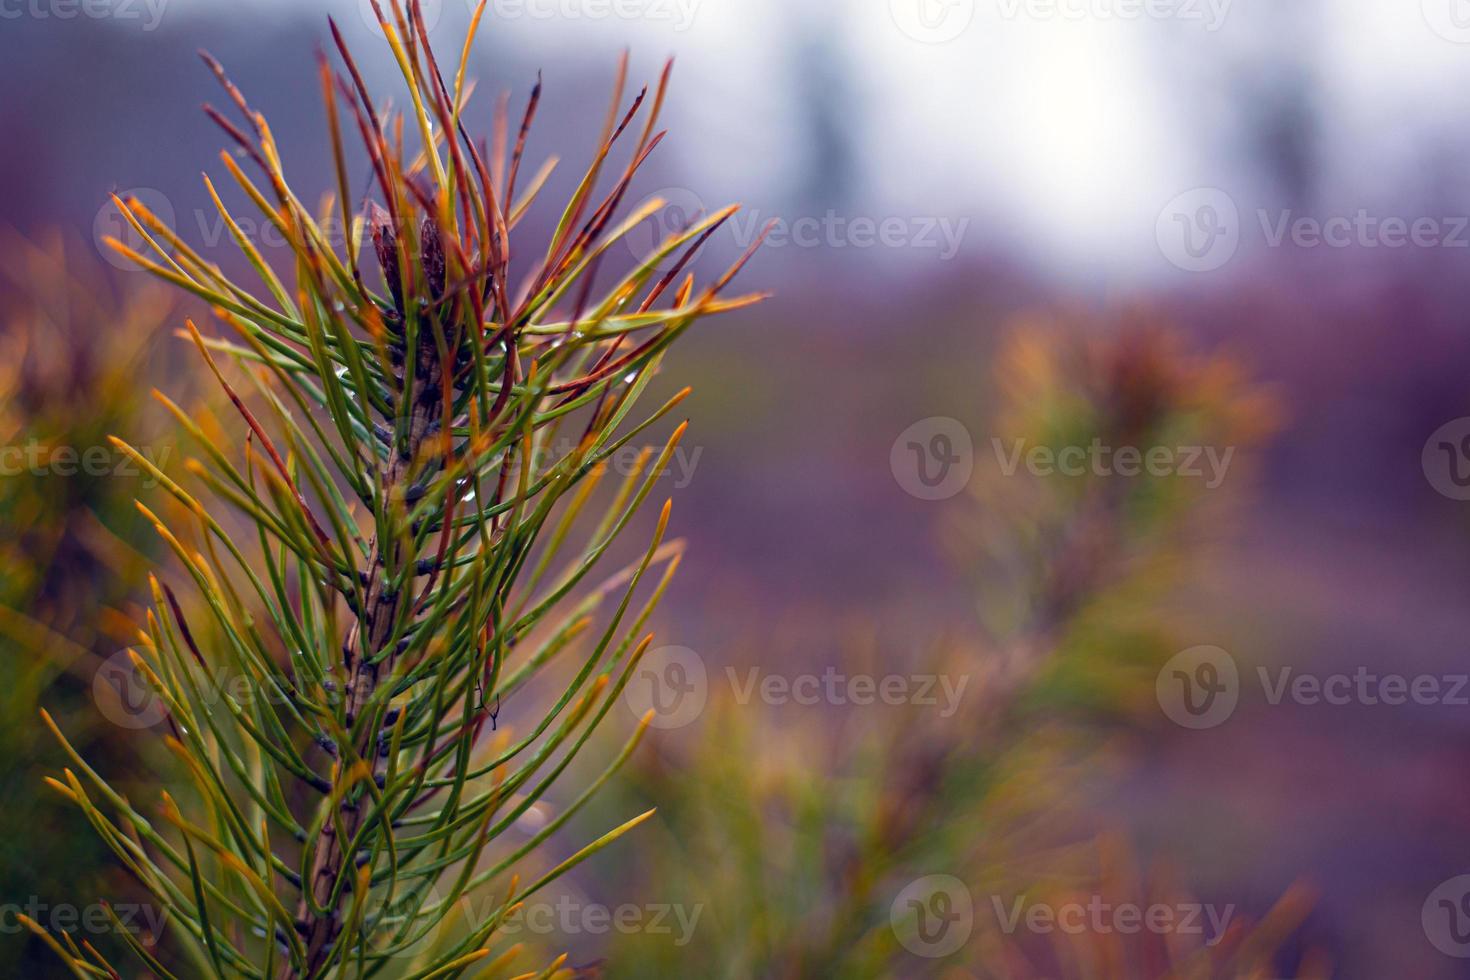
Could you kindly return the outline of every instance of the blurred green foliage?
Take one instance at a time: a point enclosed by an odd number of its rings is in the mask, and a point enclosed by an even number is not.
[[[942,533],[977,595],[978,631],[925,641],[924,653],[907,661],[875,640],[847,645],[844,671],[877,675],[900,668],[969,680],[964,707],[949,718],[922,704],[791,711],[734,698],[715,684],[701,723],[642,752],[627,793],[659,809],[656,833],[642,842],[641,891],[703,912],[701,929],[688,944],[646,931],[616,938],[604,967],[609,976],[872,977],[911,975],[1041,977],[1250,976],[1273,970],[1272,952],[1304,916],[1309,900],[1295,889],[1252,931],[1235,925],[1217,945],[1179,936],[1020,937],[997,930],[983,896],[1104,895],[1117,902],[1188,892],[1101,844],[1081,813],[1091,791],[1127,764],[1115,733],[1157,724],[1154,675],[1187,637],[1188,609],[1177,601],[1185,569],[1208,562],[1211,537],[1249,482],[1250,454],[1271,432],[1276,412],[1272,396],[1228,356],[1191,352],[1177,334],[1139,313],[1100,323],[1034,316],[1014,326],[994,361],[994,434],[1032,446],[1234,447],[1227,479],[1215,486],[1174,473],[1130,477],[1090,471],[1072,476],[1001,467],[1002,456],[980,448],[972,494],[949,504]],[[976,899],[975,935],[948,955],[926,960],[905,949],[895,902],[907,883],[932,874],[955,875]]]
[[[4,322],[0,334],[0,445],[5,452],[0,480],[0,800],[0,903],[6,904],[0,954],[10,976],[68,976],[56,957],[17,923],[11,906],[72,904],[80,894],[128,895],[132,890],[80,813],[43,787],[42,780],[64,757],[37,718],[41,707],[66,720],[102,770],[129,786],[139,739],[98,715],[92,698],[94,677],[101,664],[131,641],[133,601],[145,593],[147,569],[159,547],[156,536],[133,507],[143,474],[123,465],[106,436],[126,429],[163,457],[173,437],[149,417],[148,378],[168,370],[158,342],[173,305],[158,287],[112,276],[93,251],[54,238],[34,243],[11,233],[0,238]]]

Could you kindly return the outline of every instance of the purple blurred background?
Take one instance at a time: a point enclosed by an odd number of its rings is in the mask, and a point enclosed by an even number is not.
[[[530,158],[564,156],[549,197],[559,197],[589,149],[619,49],[632,47],[634,80],[654,79],[663,56],[677,56],[665,141],[637,189],[689,210],[742,200],[748,214],[714,242],[712,261],[739,251],[764,219],[785,221],[744,282],[778,294],[767,306],[703,326],[675,357],[693,386],[689,477],[671,491],[692,555],[666,606],[678,616],[667,639],[721,660],[735,643],[816,665],[841,658],[842,624],[861,619],[897,648],[971,622],[975,597],[944,557],[943,507],[906,495],[889,469],[889,446],[909,424],[945,415],[976,425],[976,451],[989,452],[990,353],[1013,315],[1041,307],[1101,314],[1143,300],[1208,346],[1224,345],[1275,386],[1286,415],[1205,592],[1198,642],[1301,670],[1448,674],[1467,669],[1470,505],[1436,492],[1420,459],[1431,432],[1470,412],[1470,178],[1463,164],[1470,114],[1470,25],[1453,0],[1271,3],[1261,0],[1165,3],[890,0],[508,0],[493,4],[472,71],[485,87],[475,102],[487,125],[491,92],[508,87],[517,106],[542,68],[549,84]],[[1419,910],[1438,883],[1470,870],[1470,706],[1261,706],[1257,698],[1227,725],[1202,733],[1161,726],[1128,779],[1094,801],[1101,819],[1188,868],[1198,889],[1266,904],[1300,878],[1322,892],[1307,932],[1331,950],[1341,976],[1470,976],[1425,940]],[[330,12],[381,82],[394,69],[357,3],[18,0],[0,9],[0,222],[32,235],[59,223],[89,243],[118,230],[105,197],[118,188],[167,205],[184,237],[217,262],[238,265],[198,177],[217,172],[220,137],[198,108],[220,98],[194,49],[207,46],[269,119],[299,189],[325,190],[331,181],[314,60]],[[436,35],[456,39],[469,15],[464,0],[442,0]]]

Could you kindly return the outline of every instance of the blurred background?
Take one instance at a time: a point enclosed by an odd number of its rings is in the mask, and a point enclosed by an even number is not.
[[[593,144],[619,51],[629,47],[639,83],[676,58],[663,142],[636,192],[666,200],[642,241],[733,200],[745,207],[708,246],[712,268],[776,223],[743,284],[776,293],[766,305],[702,325],[666,364],[668,391],[692,383],[690,434],[663,484],[690,554],[660,613],[650,697],[659,731],[609,795],[661,807],[647,839],[585,871],[568,903],[668,905],[697,918],[687,933],[566,926],[539,938],[612,975],[1162,976],[1168,974],[1470,977],[1470,753],[1470,604],[1470,170],[1470,9],[1459,0],[846,0],[492,0],[473,64],[482,132],[500,89],[519,107],[542,70],[546,93],[529,157],[563,157],[547,195],[562,198]],[[323,193],[333,182],[313,57],[333,16],[379,92],[400,92],[366,0],[12,0],[0,3],[0,295],[3,311],[0,640],[6,647],[0,902],[18,906],[126,886],[82,821],[45,798],[39,780],[65,761],[35,722],[36,705],[70,713],[126,774],[131,734],[98,715],[92,676],[128,642],[127,616],[158,548],[130,504],[153,489],[135,474],[58,463],[55,447],[103,447],[110,431],[166,454],[174,437],[146,390],[158,384],[185,405],[195,384],[172,335],[186,309],[99,245],[129,233],[107,195],[131,191],[212,262],[248,272],[202,187],[224,141],[198,108],[221,97],[194,51],[206,47],[268,118],[298,190]],[[1005,920],[1022,903],[1230,909],[1238,936],[1182,928],[1052,930]],[[434,0],[431,37],[456,54],[471,11],[464,0]],[[57,968],[1,914],[3,957],[40,977]],[[698,703],[665,713],[660,678],[695,684]],[[924,926],[924,910],[965,927],[954,949]],[[893,676],[907,685],[891,699],[858,692]],[[288,252],[280,241],[246,227],[268,259]]]

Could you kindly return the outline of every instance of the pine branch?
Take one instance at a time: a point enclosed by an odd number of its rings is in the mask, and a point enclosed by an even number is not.
[[[118,442],[170,495],[184,521],[172,522],[140,504],[194,588],[194,600],[161,581],[134,659],[140,680],[154,696],[185,780],[153,821],[91,770],[53,724],[74,765],[50,785],[84,812],[108,846],[168,909],[182,956],[209,975],[291,979],[354,975],[456,976],[494,951],[499,926],[517,904],[645,820],[638,816],[521,888],[524,861],[628,756],[648,725],[646,717],[607,772],[529,843],[512,849],[503,835],[554,786],[606,717],[652,639],[641,632],[678,560],[666,503],[643,558],[588,589],[595,569],[640,509],[686,428],[681,423],[658,453],[646,448],[579,549],[574,543],[611,457],[672,413],[688,389],[641,417],[633,412],[673,343],[699,318],[741,308],[761,298],[721,296],[754,249],[700,290],[684,268],[734,208],[701,217],[669,236],[599,297],[594,283],[609,250],[662,205],[655,200],[621,221],[615,217],[639,168],[664,135],[655,128],[669,75],[625,104],[623,58],[606,125],[544,256],[515,271],[525,294],[511,292],[514,228],[545,186],[546,167],[512,196],[541,84],[533,92],[507,169],[508,124],[501,114],[489,149],[465,132],[466,69],[480,5],[450,89],[436,60],[416,1],[406,10],[395,2],[379,18],[411,96],[404,117],[383,117],[334,24],[343,73],[320,64],[338,190],[315,217],[290,188],[269,126],[213,59],[205,57],[241,122],[206,109],[261,177],[252,179],[230,153],[222,158],[232,180],[290,247],[294,281],[288,286],[245,236],[212,183],[208,192],[267,292],[264,298],[227,277],[135,199],[117,203],[150,254],[111,244],[157,277],[207,301],[233,338],[186,332],[244,424],[244,443],[232,452],[219,421],[159,398],[204,455],[187,461],[190,487]],[[519,737],[498,724],[499,705],[544,675],[557,697],[521,710],[530,730]],[[493,885],[506,899],[489,920],[446,927],[464,895]],[[341,123],[355,124],[373,176],[361,195],[350,186]],[[627,165],[599,192],[603,172],[624,137],[638,131]],[[352,228],[342,254],[331,247],[327,226],[334,211]],[[212,515],[191,482],[238,511],[235,523]],[[90,975],[101,968],[56,945],[74,971]],[[254,695],[242,700],[230,679],[246,680]],[[420,134],[417,150],[406,149],[405,127]]]

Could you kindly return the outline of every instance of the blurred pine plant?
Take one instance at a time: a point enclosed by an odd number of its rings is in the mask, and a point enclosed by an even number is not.
[[[992,428],[1008,453],[1014,446],[1136,448],[1141,458],[1157,448],[1182,466],[1181,447],[1209,448],[1225,464],[1224,473],[1211,473],[1204,453],[1194,459],[1195,476],[1141,466],[1137,475],[1093,471],[1039,475],[1022,466],[1006,474],[997,453],[981,453],[974,480],[974,506],[952,512],[948,538],[953,560],[972,580],[987,647],[1005,651],[1036,684],[1029,693],[1033,702],[1119,720],[1142,711],[1156,717],[1152,684],[1159,665],[1176,651],[1192,612],[1179,604],[1179,583],[1204,565],[1233,527],[1232,510],[1250,497],[1254,455],[1275,429],[1280,408],[1270,388],[1249,378],[1242,364],[1227,353],[1198,351],[1156,314],[1136,308],[1102,319],[1037,314],[1022,317],[1009,331],[995,359],[994,388],[999,397]]]
[[[0,236],[0,288],[5,314],[0,336],[0,446],[5,455],[0,480],[0,799],[0,897],[22,908],[33,902],[54,906],[80,889],[128,892],[103,842],[89,834],[84,816],[52,795],[34,792],[45,771],[60,761],[59,748],[34,721],[43,701],[66,724],[98,770],[126,787],[137,776],[139,744],[99,717],[91,697],[98,667],[130,641],[125,610],[146,592],[148,567],[163,547],[133,504],[142,475],[120,463],[105,441],[110,431],[129,430],[160,460],[172,449],[169,427],[148,418],[138,380],[163,363],[158,344],[173,304],[162,286],[122,289],[90,252],[51,235],[33,242],[9,232]],[[22,932],[0,938],[0,957],[17,975],[42,976],[57,966],[54,956]]]
[[[451,85],[431,49],[417,0],[406,11],[396,2],[378,18],[409,91],[403,116],[381,113],[333,24],[345,76],[320,65],[338,185],[314,216],[289,187],[269,125],[206,55],[243,124],[206,109],[267,180],[263,189],[226,153],[228,173],[291,247],[293,280],[288,286],[245,235],[211,185],[211,195],[269,298],[228,278],[134,199],[117,203],[154,255],[112,246],[154,275],[208,302],[234,338],[205,337],[190,321],[187,335],[245,423],[243,455],[230,453],[223,434],[158,396],[205,454],[186,463],[191,476],[248,518],[254,542],[230,533],[192,491],[119,442],[186,511],[171,523],[139,503],[204,601],[209,623],[192,622],[174,588],[160,578],[132,662],[163,705],[170,748],[192,788],[145,809],[115,790],[46,718],[73,761],[52,787],[82,809],[107,844],[169,911],[170,933],[194,975],[264,977],[503,975],[520,952],[496,928],[525,900],[649,817],[636,816],[534,877],[530,860],[632,752],[647,718],[601,777],[522,843],[507,837],[590,740],[650,642],[639,633],[677,566],[678,546],[664,542],[668,503],[640,560],[589,589],[588,577],[633,518],[685,429],[680,424],[657,458],[647,449],[580,545],[573,545],[607,458],[670,413],[688,391],[641,415],[633,413],[671,344],[699,317],[744,307],[760,297],[720,298],[747,256],[702,288],[683,268],[735,208],[696,218],[599,294],[594,281],[610,247],[662,205],[655,200],[616,220],[634,175],[664,135],[655,129],[670,71],[624,109],[625,57],[592,162],[556,225],[549,247],[511,281],[513,232],[551,172],[545,166],[518,191],[523,151],[539,97],[539,83],[514,134],[501,104],[488,146],[465,132],[466,68],[485,2],[478,5]],[[366,207],[355,214],[340,126],[344,102],[373,172]],[[116,976],[99,955],[63,934],[46,938],[78,976]],[[585,635],[593,642],[563,686],[545,670]],[[637,142],[605,194],[596,188],[616,144],[631,131]],[[491,888],[496,896],[484,917],[454,914]],[[334,217],[352,229],[339,255],[329,232]],[[141,943],[133,951],[159,977],[172,976]],[[502,704],[527,724],[523,735],[499,723]],[[418,151],[405,149],[404,124],[419,133]],[[600,629],[591,630],[602,605],[613,606]]]
[[[1070,937],[1043,949],[980,925],[961,949],[932,961],[905,951],[889,914],[904,883],[936,871],[959,876],[977,899],[976,920],[990,914],[983,896],[1104,894],[1117,903],[1153,893],[1183,895],[1109,858],[1077,811],[1084,795],[1120,763],[1108,735],[1121,724],[1144,724],[1158,668],[1177,650],[1186,614],[1170,605],[1185,565],[1204,562],[1209,527],[1221,527],[1230,498],[1273,425],[1274,399],[1228,356],[1193,352],[1178,333],[1144,314],[1102,324],[1061,317],[1029,317],[1010,331],[994,361],[994,431],[1036,445],[1230,446],[1237,449],[1229,492],[1170,476],[1039,476],[977,466],[971,498],[951,514],[944,533],[981,600],[982,640],[938,640],[912,670],[971,679],[963,709],[947,719],[919,704],[873,707],[844,717],[834,710],[787,714],[713,686],[702,732],[635,764],[627,792],[637,803],[659,803],[659,817],[648,840],[648,873],[670,899],[707,909],[697,941],[676,948],[662,936],[642,934],[620,940],[609,959],[609,976],[883,977],[900,975],[1111,978],[1276,976],[1272,955],[1308,911],[1305,893],[1294,889],[1251,931],[1236,927],[1216,946],[1155,936]],[[842,670],[874,676],[894,670],[894,660],[872,639],[848,645]]]

